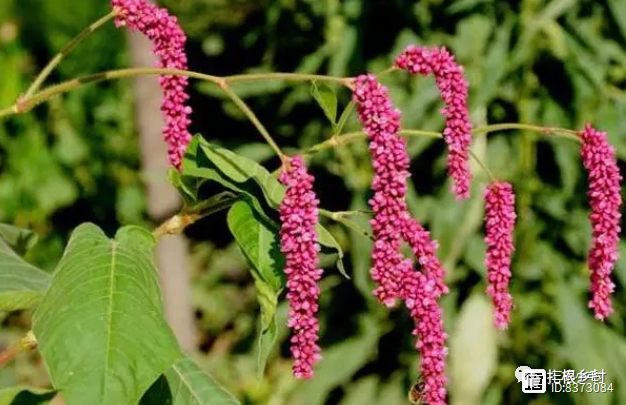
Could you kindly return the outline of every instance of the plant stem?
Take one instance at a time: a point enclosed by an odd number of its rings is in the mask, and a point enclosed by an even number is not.
[[[226,76],[222,79],[229,84],[234,83],[256,81],[280,80],[293,81],[318,81],[333,82],[341,84],[345,86],[349,83],[350,78],[335,77],[322,75],[310,74],[288,73],[260,73],[258,74],[247,74]]]
[[[2,118],[6,116],[14,115],[19,113],[18,108],[17,110],[17,105],[13,105],[13,106],[0,110],[0,118]]]
[[[551,127],[545,127],[527,124],[515,123],[503,123],[474,128],[472,134],[476,136],[498,131],[511,130],[526,130],[538,132],[547,135],[554,135],[580,142],[579,131],[561,128]],[[335,135],[324,141],[307,149],[303,154],[308,155],[313,154],[328,149],[338,147],[359,139],[367,139],[367,133],[359,131],[339,135]],[[442,134],[437,132],[418,130],[401,130],[400,135],[408,137],[420,136],[435,138],[443,138]],[[481,167],[492,181],[496,179],[484,163],[474,153],[470,151],[471,156]]]
[[[153,231],[153,234],[157,239],[163,236],[181,233],[185,228],[201,219],[230,207],[237,199],[236,195],[228,191],[214,195],[214,196],[190,208],[184,210],[180,213],[175,215],[167,220]]]
[[[205,74],[198,72],[175,69],[153,68],[130,68],[107,71],[93,74],[73,79],[45,89],[30,96],[21,98],[16,105],[1,111],[0,117],[17,113],[26,112],[41,103],[56,95],[70,91],[78,87],[91,83],[124,78],[128,78],[145,75],[160,75],[183,76],[210,82],[215,84],[221,87],[225,83],[232,82],[277,80],[296,81],[301,81],[322,80],[342,83],[347,85],[349,78],[344,78],[316,75],[306,75],[286,73],[269,73],[263,74],[227,76],[223,77]]]
[[[381,72],[376,75],[379,79],[388,75],[399,69],[395,66],[392,66]]]
[[[44,68],[36,78],[27,91],[24,96],[24,98],[30,98],[40,87],[50,74],[71,51],[81,42],[92,33],[111,20],[116,16],[116,13],[113,11],[99,19],[86,28],[75,37],[64,47],[55,56]]]
[[[528,130],[538,132],[547,135],[554,135],[577,142],[581,142],[579,137],[580,131],[562,128],[552,127],[545,127],[533,125],[517,123],[505,123],[501,124],[496,124],[475,128],[471,133],[476,136],[498,131],[513,130]],[[366,139],[367,135],[365,132],[357,131],[334,136],[326,140],[307,149],[304,154],[311,154],[346,144],[359,139]],[[400,134],[407,137],[422,136],[436,138],[442,138],[442,134],[438,132],[418,130],[401,130]]]
[[[505,130],[525,130],[537,132],[547,135],[551,135],[553,134],[565,138],[579,142],[581,142],[579,135],[580,135],[580,131],[562,128],[552,127],[545,127],[534,125],[518,123],[503,123],[501,124],[494,124],[482,127],[475,128],[472,132],[475,135]]]
[[[220,83],[220,87],[239,108],[246,116],[256,128],[277,155],[283,162],[287,161],[287,156],[282,152],[280,148],[255,114],[245,102],[225,83]]]
[[[333,212],[323,209],[318,209],[320,215],[324,216],[332,220],[342,224],[349,228],[354,230],[358,232],[362,235],[368,238],[373,240],[373,235],[363,228],[356,223],[344,217],[350,213],[346,212]]]
[[[488,168],[484,162],[470,149],[469,152],[470,155],[484,171],[492,182],[496,180],[495,176],[493,174]]]
[[[0,368],[15,359],[20,353],[25,351],[34,350],[37,346],[37,342],[34,335],[32,331],[29,331],[17,344],[4,350],[5,351],[0,352]]]
[[[132,68],[128,69],[123,69],[107,71],[76,78],[47,88],[37,93],[30,97],[24,97],[16,104],[20,113],[28,111],[37,105],[48,100],[52,97],[72,90],[87,84],[110,80],[125,78],[130,78],[145,75],[160,75],[185,76],[211,82],[217,84],[222,80],[220,77],[189,71],[174,69],[144,68]]]

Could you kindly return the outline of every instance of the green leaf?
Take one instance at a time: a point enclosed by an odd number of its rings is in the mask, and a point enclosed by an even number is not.
[[[341,134],[350,116],[356,105],[355,101],[351,101],[344,109],[335,128],[335,134]]]
[[[261,329],[258,340],[257,358],[259,374],[262,375],[266,366],[267,358],[276,340],[276,324],[275,317],[278,301],[278,297],[285,284],[284,265],[284,258],[280,250],[276,224],[267,224],[253,209],[247,202],[239,201],[232,206],[228,213],[227,218],[228,225],[236,240],[251,266],[258,300],[261,307]]]
[[[41,405],[48,404],[56,396],[56,392],[37,388],[17,387],[11,387],[11,388],[0,389],[0,405]]]
[[[622,0],[608,0],[609,9],[610,9],[613,15],[614,19],[621,31],[623,38],[626,39],[626,3]]]
[[[332,125],[336,126],[337,106],[337,98],[334,89],[324,82],[313,81],[311,84],[311,94],[317,102]]]
[[[31,249],[32,249],[37,242],[38,238],[34,232],[28,229],[19,228],[8,224],[0,224],[0,236],[18,255],[23,255]]]
[[[556,318],[559,322],[564,339],[563,350],[573,368],[579,370],[605,370],[610,369],[609,361],[602,354],[602,345],[597,344],[600,340],[599,329],[602,325],[593,320],[591,314],[581,301],[581,297],[576,294],[576,289],[561,279],[558,285],[555,296],[557,301],[558,312]],[[607,405],[611,403],[610,396],[600,393],[584,393],[585,399],[590,403],[601,405]],[[615,378],[607,373],[605,382],[609,384]]]
[[[196,135],[188,147],[183,168],[183,177],[195,177],[205,180],[215,181],[230,190],[247,197],[254,210],[270,225],[277,217],[276,212],[284,196],[285,190],[278,180],[273,176],[262,166],[251,160],[236,154],[226,149],[208,143],[201,136]],[[316,229],[319,236],[319,242],[324,248],[336,251],[339,256],[338,268],[345,276],[345,271],[342,260],[343,256],[343,251],[333,236],[319,224]]]
[[[375,376],[369,376],[361,379],[350,386],[346,395],[339,405],[359,405],[371,403],[372,399],[376,398],[379,384],[379,378]]]
[[[33,266],[25,261],[15,253],[4,239],[5,233],[2,233],[2,238],[0,238],[0,311],[10,311],[29,308],[35,304],[43,295],[48,287],[51,277],[49,274]],[[14,242],[18,242],[20,239],[18,228],[5,228],[4,230],[9,237]]]
[[[450,362],[451,394],[456,398],[463,398],[462,403],[466,405],[480,405],[483,393],[488,386],[497,365],[497,334],[492,319],[492,308],[487,298],[482,294],[474,294],[463,305],[450,340]]]
[[[345,269],[343,262],[344,253],[341,247],[338,242],[330,232],[320,224],[317,224],[316,229],[318,236],[318,240],[323,250],[328,250],[335,251],[338,255],[338,259],[336,263],[337,267],[339,271],[345,278],[350,279],[350,278]]]
[[[214,181],[234,192],[243,194],[249,197],[256,211],[269,220],[273,219],[267,214],[271,209],[277,209],[284,195],[284,188],[264,167],[253,161],[236,154],[226,149],[210,144],[196,134],[188,147],[183,166],[183,177],[197,177],[203,181],[209,180]]]
[[[180,359],[169,368],[150,388],[141,400],[140,405],[240,405],[236,398],[222,387],[207,373],[191,360],[185,357]]]
[[[264,293],[259,298],[261,304],[263,316],[263,330],[267,329],[275,313],[277,297],[285,284],[284,267],[284,259],[280,249],[276,225],[266,223],[252,208],[247,202],[239,201],[232,206],[228,213],[227,218],[228,225],[236,241],[252,267],[256,285],[262,284],[267,285],[262,288]]]
[[[183,177],[178,170],[173,168],[169,168],[167,173],[167,177],[169,181],[173,186],[179,190],[180,194],[184,199],[187,204],[192,204],[197,200],[198,187],[196,179],[187,177],[188,178]]]
[[[497,95],[500,88],[500,83],[504,76],[507,70],[506,57],[508,53],[511,34],[513,26],[511,19],[497,29],[493,42],[490,46],[485,58],[484,71],[480,85],[476,90],[475,100],[471,103],[476,106],[481,106],[488,103]]]
[[[114,240],[110,239],[94,224],[83,224],[73,232],[62,259],[56,268],[51,285],[35,313],[33,329],[38,341],[38,348],[45,362],[54,386],[61,391],[68,405],[123,405],[136,403],[150,386],[181,354],[177,342],[164,317],[157,273],[152,257],[155,240],[151,233],[139,227],[130,226],[119,229]]]
[[[266,367],[268,358],[277,340],[278,334],[278,325],[276,317],[275,315],[267,328],[260,330],[257,345],[257,369],[259,378],[262,378]]]

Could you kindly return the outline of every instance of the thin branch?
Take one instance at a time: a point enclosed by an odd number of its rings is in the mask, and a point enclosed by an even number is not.
[[[285,155],[256,115],[246,103],[224,82],[220,83],[220,87],[239,108],[256,128],[277,155],[283,162],[287,162],[287,156]]]
[[[34,350],[37,346],[37,342],[35,337],[32,331],[29,331],[17,344],[4,350],[5,351],[0,352],[0,368],[12,361],[21,353],[27,351]]]
[[[313,74],[287,73],[260,73],[258,74],[246,74],[226,76],[222,78],[226,83],[230,84],[243,82],[258,81],[272,81],[277,80],[296,81],[317,81],[334,82],[346,86],[350,84],[351,78],[337,77]]]
[[[231,192],[227,191],[215,195],[208,199],[192,207],[188,208],[168,219],[154,230],[153,234],[157,239],[163,236],[177,234],[183,232],[185,228],[201,219],[228,208],[237,200],[237,196]]]
[[[362,235],[368,238],[373,240],[373,235],[355,222],[346,218],[349,215],[354,214],[354,212],[333,212],[323,209],[319,209],[319,214],[328,218],[358,232]]]
[[[116,12],[113,11],[102,17],[83,30],[64,47],[61,50],[44,68],[36,78],[25,94],[23,98],[30,98],[40,87],[51,73],[70,52],[87,37],[116,16]]]

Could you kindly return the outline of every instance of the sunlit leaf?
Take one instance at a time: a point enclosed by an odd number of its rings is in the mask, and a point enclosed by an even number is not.
[[[328,119],[333,126],[336,124],[337,112],[337,98],[334,89],[325,82],[312,81],[311,86],[311,94],[321,108]]]
[[[259,373],[263,373],[269,353],[276,339],[276,331],[275,316],[279,295],[285,284],[284,265],[284,258],[280,250],[279,239],[277,234],[278,230],[276,224],[267,224],[252,208],[247,202],[241,201],[234,204],[228,212],[228,225],[238,244],[251,265],[257,296],[261,309],[261,329],[258,341],[258,350],[257,354]]]
[[[141,400],[140,405],[240,405],[240,402],[231,394],[222,387],[207,373],[191,360],[187,357],[180,359],[169,368],[150,388],[146,393]]]
[[[38,343],[38,349],[44,360],[55,388],[60,390],[68,405],[132,404],[137,402],[149,387],[181,354],[177,342],[164,317],[157,273],[152,257],[155,240],[150,232],[135,226],[121,228],[112,241],[94,224],[83,224],[73,232],[62,259],[55,271],[51,285],[35,313],[33,327]]]
[[[450,361],[451,397],[456,399],[454,403],[469,405],[480,405],[483,393],[490,381],[497,365],[497,339],[496,330],[493,325],[491,304],[484,294],[473,294],[464,304],[458,317],[450,338]]]
[[[284,286],[285,278],[283,271],[284,265],[284,258],[280,251],[279,240],[277,236],[278,229],[275,225],[266,223],[250,206],[247,202],[241,201],[234,204],[228,212],[228,225],[236,240],[252,267],[258,297],[261,307],[264,331],[268,328],[274,316],[276,308],[278,295]]]
[[[269,173],[264,167],[253,161],[223,148],[208,143],[199,136],[195,136],[188,148],[184,165],[183,176],[214,181],[232,191],[245,195],[253,208],[268,224],[276,220],[278,216],[276,212],[284,196],[284,188],[276,178]],[[342,259],[343,252],[339,244],[329,232],[319,224],[317,228],[320,243],[322,247],[334,251],[339,255],[338,268],[345,275]]]

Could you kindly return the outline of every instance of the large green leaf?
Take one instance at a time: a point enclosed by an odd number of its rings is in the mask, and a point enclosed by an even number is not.
[[[55,396],[57,392],[35,388],[30,388],[17,386],[17,387],[6,388],[0,390],[0,405],[41,405],[48,404]]]
[[[4,239],[6,228],[0,232],[0,276],[0,311],[7,311],[28,308],[35,304],[45,292],[49,284],[51,278],[49,274],[29,264],[16,254]],[[24,240],[19,237],[17,233],[10,233],[8,236],[14,235],[13,241]]]
[[[136,404],[147,389],[181,354],[175,338],[164,317],[158,279],[152,256],[155,241],[153,235],[142,228],[131,226],[120,229],[112,241],[94,224],[83,224],[73,232],[62,259],[55,271],[51,286],[35,312],[33,329],[37,338],[40,352],[44,359],[55,388],[60,390],[68,405],[121,405]]]
[[[187,358],[182,358],[172,365],[150,388],[141,400],[140,405],[239,405],[240,403],[236,398],[217,383],[214,379],[191,360]]]

